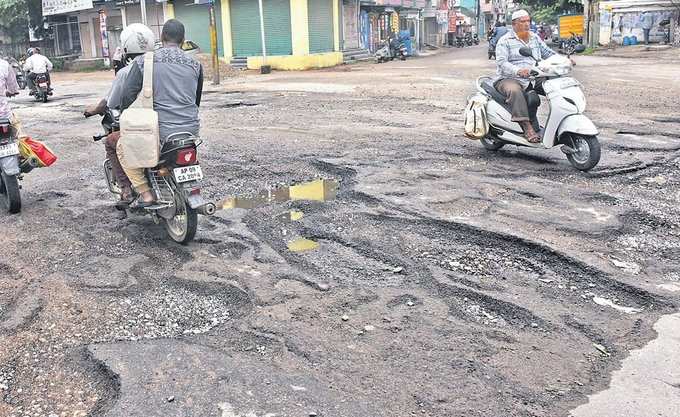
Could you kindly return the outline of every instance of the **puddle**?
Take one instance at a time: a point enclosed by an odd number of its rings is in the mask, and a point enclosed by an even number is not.
[[[292,210],[288,212],[276,216],[277,219],[283,222],[293,222],[301,220],[304,216],[304,213],[300,211]]]
[[[282,187],[260,191],[257,195],[249,197],[242,197],[238,196],[225,198],[218,206],[225,210],[237,208],[246,209],[252,209],[274,203],[279,203],[289,201],[318,201],[322,202],[332,200],[336,198],[338,187],[338,182],[334,180],[327,180],[323,179],[286,187]]]
[[[299,238],[291,241],[287,244],[288,249],[293,252],[303,252],[317,249],[319,247],[319,243],[305,238]]]
[[[641,312],[642,310],[631,307],[627,307],[616,304],[612,301],[601,297],[593,297],[593,302],[601,306],[610,307],[618,311],[622,312],[626,314],[633,314]]]

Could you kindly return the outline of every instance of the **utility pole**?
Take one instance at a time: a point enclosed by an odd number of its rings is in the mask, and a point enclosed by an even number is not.
[[[266,45],[265,30],[264,21],[263,8],[263,4],[262,0],[258,0],[261,35],[262,50],[263,56],[263,63],[262,67],[266,67],[267,56]]]
[[[209,1],[210,28],[210,40],[211,44],[212,64],[213,77],[212,84],[215,85],[220,85],[219,61],[218,54],[217,33],[216,20],[215,15],[214,4],[214,0]]]
[[[142,24],[143,24],[148,27],[147,22],[146,4],[146,0],[140,0],[141,14]]]

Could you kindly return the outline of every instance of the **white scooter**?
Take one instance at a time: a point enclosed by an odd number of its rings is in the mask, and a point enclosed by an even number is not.
[[[522,128],[518,123],[511,121],[511,112],[504,95],[496,90],[491,77],[480,77],[476,83],[477,90],[487,97],[486,111],[489,125],[489,134],[480,140],[485,149],[495,151],[507,144],[543,149],[548,149],[560,145],[570,163],[576,168],[585,172],[596,166],[600,159],[601,149],[597,136],[598,130],[591,120],[583,114],[586,107],[586,99],[577,80],[567,76],[573,68],[569,58],[556,54],[544,60],[536,61],[536,65],[530,70],[531,85],[535,88],[537,80],[542,81],[541,87],[548,99],[550,110],[545,126],[540,127],[536,115],[540,102],[538,94],[532,89],[525,93],[529,107],[532,124],[543,140],[538,143],[530,143],[524,137]],[[522,56],[533,57],[531,48],[524,47],[519,51]],[[575,52],[581,52],[586,49],[580,44]]]

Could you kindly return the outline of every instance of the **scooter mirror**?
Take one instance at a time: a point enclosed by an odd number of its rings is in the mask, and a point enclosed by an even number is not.
[[[576,45],[574,51],[577,53],[581,53],[585,51],[586,49],[586,47],[584,45],[580,44],[578,45]]]
[[[520,55],[527,57],[533,57],[532,50],[531,48],[527,47],[521,47],[519,50]]]

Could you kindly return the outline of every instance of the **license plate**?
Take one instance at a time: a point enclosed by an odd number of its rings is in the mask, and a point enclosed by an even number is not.
[[[181,183],[203,179],[203,176],[201,168],[199,165],[190,165],[192,166],[181,167],[175,168],[173,171],[175,179],[177,183]]]
[[[47,83],[39,83],[39,86],[42,87],[47,87]]]
[[[14,143],[10,143],[10,144],[0,146],[0,157],[5,157],[19,154],[19,151],[18,144]]]

